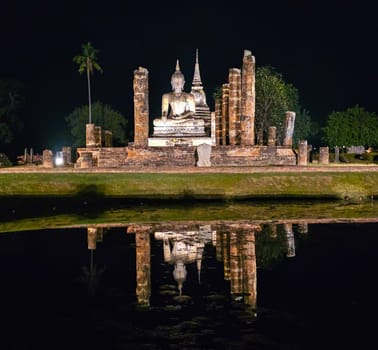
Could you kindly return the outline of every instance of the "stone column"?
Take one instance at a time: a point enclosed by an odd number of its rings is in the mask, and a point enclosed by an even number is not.
[[[270,126],[268,130],[268,146],[276,146],[276,127],[274,126]]]
[[[334,161],[335,163],[339,163],[340,162],[340,158],[339,156],[340,152],[340,148],[337,146],[335,146],[335,152]]]
[[[229,84],[223,84],[222,87],[222,123],[222,129],[221,133],[222,145],[226,145],[227,143],[228,134],[229,128]]]
[[[221,98],[216,98],[215,101],[215,109],[216,129],[216,144],[218,147],[221,143],[222,137],[222,102]]]
[[[298,165],[301,166],[307,166],[307,160],[308,156],[307,149],[307,140],[300,140],[299,144],[298,157]]]
[[[293,143],[293,139],[294,127],[296,113],[295,112],[287,111],[285,115],[285,124],[284,135],[283,146],[289,146],[291,147]]]
[[[215,112],[211,112],[210,116],[211,124],[211,142],[212,146],[215,146],[216,144],[216,121]]]
[[[149,92],[148,71],[146,68],[140,67],[134,71],[133,90],[134,88],[134,146],[147,147],[148,143],[149,129]]]
[[[67,165],[71,165],[72,163],[72,154],[71,147],[65,146],[63,147],[62,148],[63,156],[64,160],[64,164]]]
[[[229,145],[235,145],[240,144],[240,125],[241,103],[241,73],[240,69],[234,68],[230,68],[229,71]]]
[[[249,50],[244,50],[243,64],[242,68],[241,83],[241,109],[240,132],[240,144],[243,146],[255,145],[254,125],[255,121],[255,58]]]
[[[325,147],[320,147],[319,150],[319,163],[322,164],[329,164],[329,147],[327,146]]]
[[[101,126],[95,126],[95,146],[98,147],[102,147],[102,135]]]
[[[95,129],[95,125],[93,124],[86,124],[86,146],[87,148],[94,147],[96,146]]]
[[[43,150],[42,156],[43,158],[43,167],[48,168],[54,168],[54,163],[53,154],[51,150]]]
[[[104,143],[105,147],[112,147],[112,132],[108,130],[106,130],[104,134]]]

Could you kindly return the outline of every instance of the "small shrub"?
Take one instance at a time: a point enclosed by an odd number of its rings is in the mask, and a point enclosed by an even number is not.
[[[12,166],[12,164],[8,157],[4,153],[0,153],[0,167],[8,167]]]

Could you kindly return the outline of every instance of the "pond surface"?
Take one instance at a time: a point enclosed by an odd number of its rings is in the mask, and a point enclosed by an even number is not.
[[[307,223],[299,219],[286,222],[272,223],[226,220],[206,224],[193,222],[113,225],[89,224],[84,227],[44,229],[0,234],[0,273],[1,277],[0,349],[270,349],[354,349],[377,348],[378,342],[376,335],[378,304],[377,266],[378,220],[365,223]]]

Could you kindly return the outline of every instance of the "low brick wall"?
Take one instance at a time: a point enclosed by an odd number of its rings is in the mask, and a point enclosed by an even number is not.
[[[296,165],[296,156],[292,149],[288,147],[251,146],[246,146],[242,147],[238,146],[221,146],[217,147],[212,147],[211,164],[214,166],[255,166],[278,165]]]
[[[144,168],[147,167],[192,167],[196,166],[197,160],[197,154],[196,147],[192,146],[183,145],[171,147],[140,147],[131,145],[127,147],[91,148],[79,148],[77,151],[79,157],[75,167],[81,168],[81,155],[91,151],[92,154],[94,167],[103,168],[114,168],[131,166]],[[236,146],[220,146],[212,148],[210,161],[212,166],[222,167],[223,166],[256,166],[279,165],[296,165],[296,156],[292,149],[288,147],[248,146],[244,147]]]

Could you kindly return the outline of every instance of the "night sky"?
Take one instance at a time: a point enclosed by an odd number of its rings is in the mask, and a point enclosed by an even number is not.
[[[212,93],[216,87],[227,81],[228,69],[234,67],[241,68],[244,48],[251,50],[258,66],[270,65],[283,75],[285,81],[294,85],[299,91],[301,105],[309,111],[313,119],[323,124],[328,114],[335,110],[342,110],[357,104],[373,112],[378,112],[377,85],[378,80],[377,15],[373,2],[353,1],[306,1],[300,0],[284,1],[208,1],[143,1],[75,1],[74,5],[67,1],[16,1],[0,0],[0,30],[1,36],[0,79],[16,79],[24,83],[24,108],[21,115],[26,127],[15,143],[18,154],[22,154],[25,147],[33,147],[36,153],[48,148],[55,151],[71,143],[64,118],[75,108],[87,103],[86,77],[79,74],[72,58],[81,52],[81,44],[89,41],[99,50],[98,61],[104,70],[103,74],[95,72],[92,82],[92,101],[100,100],[122,113],[130,120],[129,125],[133,129],[133,93],[132,89],[133,71],[141,65],[149,70],[150,96],[150,119],[159,116],[161,95],[171,90],[170,79],[178,57],[186,81],[185,90],[190,92],[196,47],[199,51],[201,75],[209,106],[213,109]]]

